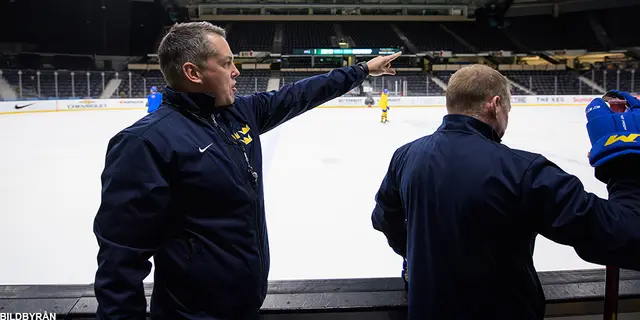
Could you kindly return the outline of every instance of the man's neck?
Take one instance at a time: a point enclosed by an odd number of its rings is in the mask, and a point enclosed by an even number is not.
[[[459,113],[451,112],[448,114],[457,114],[471,117],[484,123],[495,129],[495,122],[492,120],[483,115],[479,112],[463,112]]]

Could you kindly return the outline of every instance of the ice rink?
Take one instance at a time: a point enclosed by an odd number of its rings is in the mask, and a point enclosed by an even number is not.
[[[263,142],[266,206],[271,248],[271,280],[344,278],[399,277],[402,259],[390,249],[383,235],[372,228],[370,217],[375,195],[393,152],[401,145],[433,131],[439,126],[446,110],[442,108],[391,108],[389,115],[390,123],[380,124],[380,109],[315,109],[264,135]],[[96,265],[97,243],[92,231],[92,224],[100,199],[100,179],[107,143],[110,137],[145,114],[145,110],[125,111],[91,111],[0,115],[0,193],[2,197],[0,204],[0,284],[85,284],[93,282]],[[590,147],[585,127],[584,107],[513,107],[509,127],[503,142],[510,147],[542,153],[568,172],[581,178],[587,190],[603,197],[607,196],[605,186],[594,178],[586,157]],[[555,244],[539,236],[535,251],[535,265],[539,271],[601,268],[580,259],[570,247]],[[152,282],[152,272],[146,281]]]

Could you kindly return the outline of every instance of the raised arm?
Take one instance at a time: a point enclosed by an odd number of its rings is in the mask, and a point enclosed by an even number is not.
[[[242,98],[248,100],[246,105],[252,108],[251,112],[256,114],[260,134],[264,133],[293,118],[326,102],[343,95],[360,85],[368,75],[375,76],[386,74],[396,74],[389,64],[401,54],[399,52],[393,55],[377,57],[367,62],[352,66],[335,69],[328,73],[314,76],[283,86],[280,90],[253,94]]]
[[[578,178],[563,171],[554,164],[543,157],[536,159],[525,175],[523,191],[525,208],[530,208],[528,213],[534,222],[535,231],[555,242],[573,247],[581,258],[590,262],[605,265],[615,265],[623,268],[640,270],[640,178],[636,169],[640,160],[637,156],[627,156],[616,160],[610,164],[617,167],[618,174],[612,177],[607,186],[610,198],[606,200],[586,191]]]
[[[145,319],[147,306],[142,281],[150,274],[151,266],[149,260],[162,241],[163,216],[169,200],[169,189],[164,175],[165,169],[159,156],[145,139],[133,134],[120,133],[110,141],[106,157],[105,169],[102,175],[102,201],[94,221],[94,230],[99,246],[99,251],[97,256],[98,266],[95,278],[95,292],[98,303],[97,315],[99,319]]]

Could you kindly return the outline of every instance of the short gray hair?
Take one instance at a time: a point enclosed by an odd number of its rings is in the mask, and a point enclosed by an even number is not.
[[[446,107],[449,112],[467,114],[476,114],[486,101],[486,99],[497,95],[501,97],[501,103],[505,105],[510,105],[510,86],[506,78],[498,71],[488,66],[480,64],[476,64],[468,66],[462,67],[451,76],[448,82],[448,86],[446,92]]]
[[[163,38],[158,49],[158,54],[160,67],[166,81],[169,86],[174,86],[181,82],[183,75],[182,67],[184,63],[190,62],[201,68],[206,68],[207,61],[210,57],[215,55],[217,51],[208,41],[207,36],[211,34],[216,34],[226,38],[226,31],[222,27],[216,26],[208,22],[202,21],[203,22],[176,23]]]

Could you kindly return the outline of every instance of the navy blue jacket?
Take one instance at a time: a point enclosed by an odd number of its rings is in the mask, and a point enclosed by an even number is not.
[[[236,97],[232,107],[214,108],[214,97],[204,94],[183,94],[166,87],[161,107],[115,135],[109,142],[102,180],[102,200],[93,226],[99,244],[98,267],[95,279],[95,292],[98,304],[98,319],[145,319],[146,303],[142,282],[150,273],[151,264],[148,260],[153,256],[155,265],[154,286],[151,302],[151,315],[155,319],[235,319],[256,317],[266,295],[270,259],[264,205],[260,135],[297,116],[327,101],[345,94],[362,83],[367,74],[359,66],[344,67],[285,86],[278,91]]]
[[[446,115],[441,125],[434,133],[411,142],[397,149],[377,194],[372,220],[374,228],[384,233],[392,250],[408,259],[409,287],[409,319],[476,319],[481,316],[490,319],[543,319],[545,298],[533,262],[533,246],[536,235],[540,234],[558,243],[573,246],[582,258],[593,263],[618,265],[623,268],[640,269],[640,181],[637,174],[626,179],[612,179],[608,185],[610,196],[608,201],[586,192],[578,178],[568,174],[541,155],[509,148],[501,144],[496,132],[488,125],[471,117],[460,115]]]

